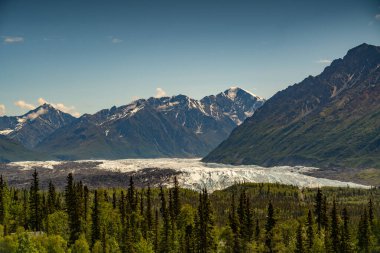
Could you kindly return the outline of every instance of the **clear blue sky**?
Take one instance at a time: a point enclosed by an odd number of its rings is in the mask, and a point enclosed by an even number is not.
[[[21,100],[28,104],[38,105],[37,99],[42,98],[52,103],[63,103],[71,112],[93,113],[101,109],[129,103],[133,99],[154,96],[157,88],[161,88],[169,95],[184,94],[197,98],[222,91],[231,86],[238,86],[251,91],[260,96],[269,98],[276,92],[305,78],[320,73],[330,60],[344,56],[347,50],[364,42],[380,46],[380,1],[370,0],[337,0],[227,1],[169,1],[59,0],[0,0],[0,105],[4,105],[6,115],[17,115],[28,111],[28,105],[14,102]]]

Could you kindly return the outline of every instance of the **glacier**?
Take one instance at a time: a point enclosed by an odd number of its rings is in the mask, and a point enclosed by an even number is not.
[[[75,161],[76,164],[83,163],[85,167],[88,162],[96,162],[93,168],[105,172],[119,173],[121,174],[141,171],[147,168],[153,168],[159,170],[168,169],[174,171],[177,177],[180,187],[186,188],[198,191],[205,188],[210,192],[224,189],[236,183],[277,183],[297,186],[301,188],[306,187],[312,188],[325,186],[340,187],[363,188],[369,188],[369,186],[349,182],[345,182],[323,178],[318,178],[303,174],[319,168],[299,166],[286,166],[264,167],[253,165],[238,165],[240,166],[212,163],[204,163],[198,158],[194,159],[172,158],[156,158],[154,159],[134,159],[112,160],[87,160]],[[39,162],[32,161],[28,162],[15,162],[8,164],[8,166],[24,170],[31,170],[35,168],[41,168],[54,170],[54,166],[71,162],[57,161],[47,161]],[[169,180],[159,183],[170,188],[173,184],[173,180]]]

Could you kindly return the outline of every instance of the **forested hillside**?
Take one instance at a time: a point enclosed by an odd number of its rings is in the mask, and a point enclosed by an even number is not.
[[[317,189],[300,189],[296,187],[277,184],[239,184],[222,191],[217,191],[209,194],[206,189],[199,193],[194,191],[179,188],[175,178],[172,188],[136,188],[132,177],[124,189],[90,189],[81,183],[75,181],[72,174],[68,175],[65,189],[56,189],[52,181],[47,189],[41,189],[37,171],[32,176],[31,184],[25,189],[9,188],[4,177],[0,177],[0,252],[159,252],[379,252],[380,230],[379,215],[380,189],[327,188]]]

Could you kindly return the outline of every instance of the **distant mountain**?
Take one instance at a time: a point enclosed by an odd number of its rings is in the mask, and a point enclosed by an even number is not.
[[[347,55],[342,59],[337,59],[319,75],[315,77],[309,76],[303,81],[277,93],[271,98],[250,118],[232,132],[228,139],[223,142],[202,160],[208,162],[218,162],[234,164],[255,164],[267,166],[278,165],[305,165],[323,167],[371,167],[380,168],[380,47],[363,44],[348,51]]]
[[[202,156],[206,154],[228,136],[233,129],[251,115],[266,101],[240,88],[233,87],[215,96],[208,96],[199,101],[183,95],[168,97],[143,99],[137,100],[128,105],[102,110],[92,115],[87,114],[72,123],[57,130],[37,146],[37,150],[43,152],[50,152],[60,159],[105,159],[151,157],[189,157]]]
[[[56,130],[64,126],[73,122],[75,118],[69,114],[61,112],[61,111],[48,104],[45,104],[21,116],[11,117],[0,117],[0,134],[20,143],[25,147],[31,149],[37,145]]]

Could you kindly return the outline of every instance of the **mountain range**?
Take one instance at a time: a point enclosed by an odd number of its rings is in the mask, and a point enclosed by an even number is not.
[[[85,114],[79,118],[75,118],[68,114],[62,112],[47,103],[21,116],[9,117],[0,117],[0,148],[2,148],[0,159],[4,161],[24,160],[32,158],[73,160],[78,159],[110,159],[148,157],[195,157],[204,156],[225,139],[236,126],[240,124],[248,117],[252,116],[256,110],[264,104],[265,100],[247,91],[236,87],[233,87],[216,95],[207,96],[200,100],[193,99],[184,95],[157,98],[141,99],[134,101],[128,105],[102,110],[94,114]],[[15,150],[20,153],[20,157],[14,156]]]
[[[319,76],[309,76],[301,82],[293,85],[277,93],[272,97],[248,119],[234,130],[229,137],[202,160],[206,162],[216,162],[232,164],[254,164],[266,166],[281,165],[303,165],[320,167],[369,168],[380,168],[380,47],[363,44],[352,49],[341,59],[334,60]]]
[[[380,47],[363,44],[348,51],[342,59],[335,60],[318,75],[309,77],[277,93],[267,101],[243,89],[233,87],[216,95],[207,96],[198,101],[184,95],[136,100],[127,105],[102,110],[94,114],[85,114],[77,118],[58,110],[51,105],[45,104],[21,116],[9,117],[0,117],[0,161],[35,160],[57,159],[62,160],[174,157],[198,157],[207,155],[202,161],[232,164],[254,164],[263,166],[284,165],[300,165],[324,168],[380,168]]]

